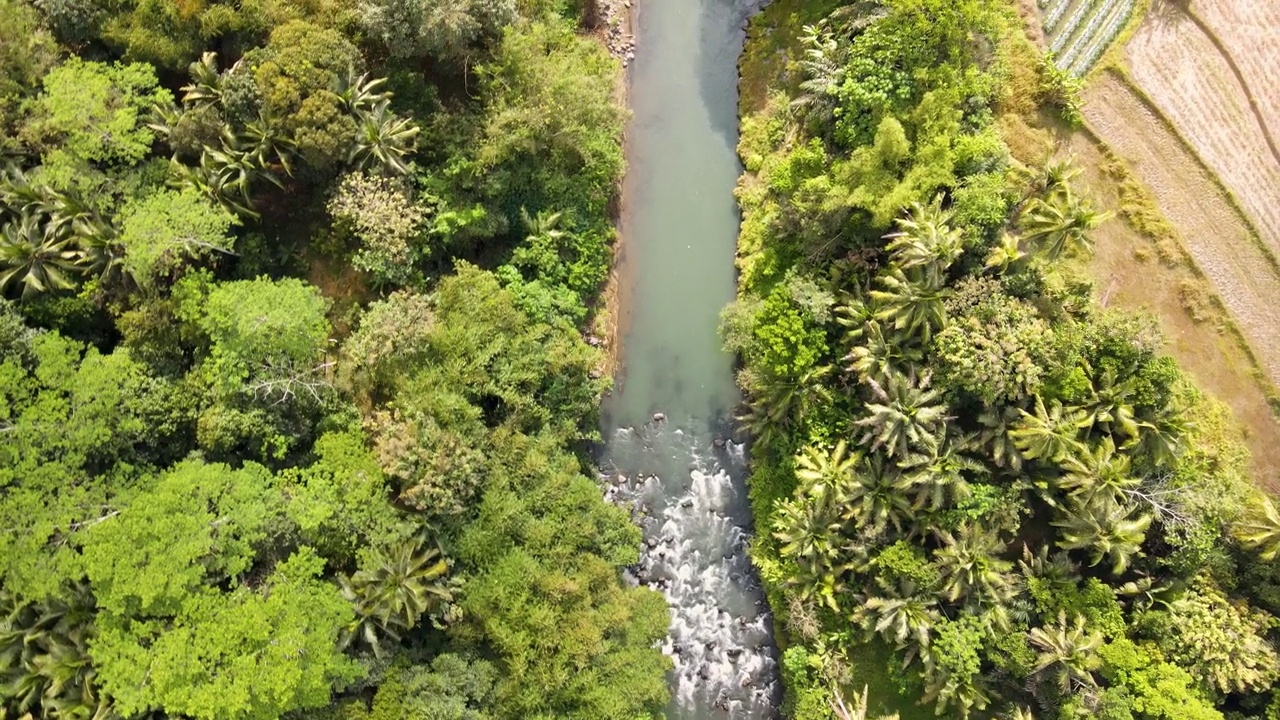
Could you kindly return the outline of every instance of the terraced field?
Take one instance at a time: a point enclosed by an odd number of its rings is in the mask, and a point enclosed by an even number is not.
[[[1280,153],[1276,148],[1272,129],[1280,118],[1280,82],[1275,65],[1280,55],[1280,9],[1260,10],[1259,17],[1230,14],[1240,8],[1261,7],[1263,3],[1239,0],[1193,3],[1191,14],[1163,0],[1157,0],[1152,12],[1125,50],[1131,77],[1237,199],[1272,255],[1280,255]],[[1201,6],[1214,11],[1212,18],[1229,34],[1222,40],[1198,14]],[[1236,31],[1247,43],[1237,43]],[[1251,25],[1254,21],[1270,25]]]
[[[1083,76],[1095,65],[1107,48],[1127,23],[1138,0],[1038,0],[1048,49],[1052,51],[1059,67],[1077,76]]]

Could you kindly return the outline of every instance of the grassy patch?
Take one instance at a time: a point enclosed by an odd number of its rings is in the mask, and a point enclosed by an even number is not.
[[[793,58],[799,55],[800,39],[804,26],[818,22],[844,3],[839,0],[774,0],[751,20],[747,32],[747,38],[739,64],[739,107],[741,117],[756,111],[764,106],[768,90],[789,89],[788,66]]]
[[[897,682],[890,672],[891,664],[896,661],[893,651],[882,641],[877,638],[870,642],[849,648],[846,655],[850,663],[851,680],[846,694],[850,697],[861,693],[864,685],[868,690],[869,717],[898,714],[900,720],[936,720],[932,706],[920,706],[911,698],[905,697],[897,691]]]

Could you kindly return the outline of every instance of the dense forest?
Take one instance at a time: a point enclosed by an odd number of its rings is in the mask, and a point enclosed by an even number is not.
[[[666,701],[665,659],[655,645],[666,633],[667,609],[660,594],[623,585],[619,569],[635,561],[641,537],[624,510],[604,503],[589,458],[609,370],[586,336],[614,242],[609,210],[622,169],[619,64],[583,28],[594,21],[595,5],[555,0],[0,0],[0,634],[0,718],[266,720],[284,717],[337,720],[656,717]]]
[[[1223,406],[1201,392],[1163,350],[1151,319],[1098,306],[1083,266],[1100,213],[1083,190],[1069,154],[1026,142],[1031,126],[1066,127],[1078,121],[1077,86],[1028,42],[1011,4],[974,0],[885,0],[814,11],[818,3],[784,3],[777,16],[812,17],[764,107],[745,116],[740,151],[748,171],[738,190],[745,216],[739,244],[740,294],[723,321],[725,342],[744,359],[739,379],[749,401],[743,419],[754,435],[750,490],[758,531],[752,551],[779,619],[788,716],[804,720],[863,717],[1146,720],[1273,720],[1279,716],[1280,512],[1255,486],[1237,426]],[[786,39],[756,36],[751,44],[785,48]]]

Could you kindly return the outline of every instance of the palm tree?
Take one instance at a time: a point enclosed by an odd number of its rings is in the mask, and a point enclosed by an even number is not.
[[[807,370],[797,380],[771,373],[745,374],[746,392],[748,399],[745,410],[738,415],[738,420],[744,424],[757,442],[764,446],[769,446],[803,423],[813,410],[821,404],[831,400],[830,390],[825,386],[825,379],[830,373],[830,366],[818,366]]]
[[[1078,410],[1066,410],[1055,400],[1046,408],[1043,399],[1037,395],[1034,414],[1020,409],[1021,418],[1009,432],[1009,437],[1025,458],[1057,463],[1070,454],[1078,452],[1081,446],[1078,437],[1081,427],[1087,423],[1085,413]]]
[[[392,546],[376,550],[372,559],[372,569],[360,569],[350,578],[339,576],[343,596],[356,608],[356,618],[341,640],[344,648],[358,639],[367,644],[379,658],[383,656],[379,635],[398,641],[402,632],[412,629],[423,615],[437,610],[452,599],[452,593],[445,579],[448,572],[448,563],[438,547],[430,546],[424,536],[419,535]]]
[[[1086,505],[1074,504],[1066,510],[1064,517],[1051,523],[1062,530],[1057,545],[1067,550],[1088,550],[1091,556],[1090,566],[1096,566],[1105,558],[1111,560],[1111,573],[1119,575],[1127,570],[1133,558],[1141,554],[1141,546],[1152,518],[1149,514],[1138,513],[1134,507],[1103,498],[1098,498]]]
[[[1065,187],[1044,197],[1033,199],[1024,210],[1020,218],[1024,240],[1032,243],[1038,252],[1051,261],[1066,255],[1079,252],[1092,253],[1092,246],[1086,234],[1106,218],[1089,203]]]
[[[990,251],[985,262],[985,267],[996,270],[1001,273],[1005,273],[1026,255],[1020,248],[1021,240],[1015,235],[1005,231],[1001,236],[999,241]]]
[[[892,254],[893,263],[903,270],[921,269],[931,285],[945,286],[945,272],[964,250],[961,230],[950,225],[951,214],[941,209],[942,196],[938,194],[928,206],[913,202],[907,217],[897,220],[899,231],[886,236],[889,242],[886,247]]]
[[[89,656],[89,646],[95,632],[93,621],[93,596],[86,584],[73,586],[65,599],[53,599],[24,605],[0,593],[0,687],[4,687],[3,696],[17,713],[55,720],[104,720],[115,717],[109,699],[97,691],[96,673]],[[4,714],[4,704],[0,704],[0,715]]]
[[[869,710],[868,701],[868,686],[864,685],[864,689],[861,695],[856,695],[851,703],[845,701],[843,693],[834,681],[831,688],[832,692],[831,708],[837,720],[873,720],[868,715]],[[899,720],[899,714],[877,716],[874,720]]]
[[[983,607],[1002,604],[1014,593],[1016,585],[1012,572],[1013,563],[1000,557],[1007,547],[995,533],[975,525],[965,524],[956,535],[949,533],[942,534],[943,546],[935,552],[935,560],[941,573],[941,591],[948,601],[955,603],[964,600],[968,607]]]
[[[1035,668],[1035,674],[1050,677],[1061,693],[1066,695],[1081,687],[1096,687],[1096,681],[1091,673],[1102,664],[1096,653],[1102,642],[1101,634],[1087,629],[1086,619],[1081,615],[1076,615],[1072,623],[1067,623],[1065,611],[1060,611],[1057,622],[1051,625],[1032,629],[1028,634],[1029,641],[1039,651]]]
[[[986,408],[979,416],[978,421],[983,428],[978,437],[979,444],[987,448],[988,454],[996,466],[1016,473],[1022,471],[1023,457],[1010,436],[1010,432],[1021,417],[1019,408],[1012,406]]]
[[[347,158],[348,164],[357,169],[365,170],[374,167],[391,174],[403,175],[410,171],[405,159],[414,149],[414,141],[421,129],[410,120],[391,113],[389,102],[382,99],[370,109],[357,112],[356,117],[358,125],[356,137]]]
[[[1112,437],[1108,434],[1091,450],[1082,447],[1081,451],[1064,457],[1060,465],[1065,472],[1055,483],[1068,491],[1071,498],[1080,504],[1087,505],[1100,496],[1109,501],[1120,502],[1125,491],[1134,489],[1141,485],[1141,479],[1132,476],[1130,472],[1130,457],[1117,451]]]
[[[1258,491],[1252,499],[1249,508],[1244,518],[1233,526],[1232,531],[1237,540],[1247,547],[1257,550],[1260,558],[1265,562],[1271,562],[1280,556],[1280,513],[1270,497]]]
[[[864,329],[861,334],[864,340],[862,344],[854,347],[844,359],[850,363],[847,370],[857,374],[863,382],[873,381],[884,384],[894,370],[908,370],[923,357],[919,349],[910,347],[885,337],[881,324],[877,321],[872,320],[865,323]]]
[[[985,471],[985,465],[965,454],[972,444],[972,438],[962,438],[943,430],[940,435],[918,452],[911,454],[900,464],[904,471],[899,480],[899,487],[915,492],[914,508],[938,511],[945,507],[951,507],[969,495],[969,483],[965,475]]]
[[[848,481],[837,489],[836,500],[839,507],[843,508],[842,517],[846,522],[853,522],[859,530],[875,535],[881,533],[890,525],[899,532],[913,515],[910,500],[900,487],[898,467],[880,453],[867,456],[857,467]]]
[[[74,285],[67,275],[75,269],[81,254],[71,247],[67,235],[56,231],[33,214],[23,214],[17,219],[6,224],[0,232],[0,292],[7,292],[17,285],[21,286],[21,297],[26,298],[43,292],[71,289]]]
[[[839,552],[841,543],[839,512],[835,506],[830,495],[801,495],[778,503],[774,517],[773,536],[781,542],[779,551],[782,556],[793,559],[802,566],[823,566],[835,559]]]
[[[842,84],[846,70],[842,47],[825,27],[818,25],[804,25],[801,40],[805,48],[804,54],[798,62],[805,78],[799,85],[800,94],[791,104],[798,108],[807,108],[812,115],[821,119],[829,118],[836,106],[836,93]]]
[[[1013,181],[1024,187],[1023,202],[1033,197],[1045,197],[1070,188],[1071,181],[1080,174],[1081,170],[1075,164],[1075,159],[1073,155],[1068,154],[1061,156],[1050,155],[1042,165],[1031,167],[1015,161],[1010,170]]]
[[[934,330],[942,328],[946,320],[944,301],[949,292],[944,283],[918,270],[908,273],[898,267],[892,267],[889,272],[878,275],[876,279],[883,289],[873,290],[869,294],[875,305],[874,317],[879,320],[892,323],[892,327],[898,332],[927,342]]]
[[[824,496],[832,493],[851,482],[854,468],[860,459],[858,455],[847,453],[847,443],[842,439],[828,452],[809,445],[795,457],[796,475],[800,482],[800,491],[809,496]]]
[[[868,416],[855,423],[868,429],[861,440],[890,455],[905,457],[911,452],[929,448],[937,442],[938,435],[948,420],[946,406],[940,402],[940,391],[930,388],[930,378],[927,374],[918,379],[913,375],[905,376],[893,373],[883,385],[873,381],[869,382],[875,402],[867,403]]]
[[[201,106],[206,105],[221,106],[223,98],[223,77],[219,72],[217,66],[217,54],[213,52],[204,52],[199,60],[192,62],[189,66],[189,72],[192,82],[181,88],[183,92],[182,103],[187,106]]]
[[[1137,439],[1139,430],[1130,399],[1135,395],[1137,388],[1137,377],[1131,377],[1123,381],[1118,381],[1114,370],[1108,367],[1091,386],[1091,397],[1082,407],[1086,412],[1087,428],[1098,426],[1111,433],[1119,432],[1132,439]]]
[[[370,80],[367,73],[356,76],[354,66],[349,66],[346,72],[338,76],[334,90],[340,99],[345,110],[352,115],[356,115],[373,110],[381,103],[390,101],[393,94],[382,89],[388,80],[384,77]]]
[[[930,644],[932,631],[941,619],[934,594],[927,588],[918,587],[913,581],[905,580],[895,584],[878,581],[879,594],[866,598],[850,619],[867,631],[868,638],[878,634],[887,641],[894,643],[897,649],[908,651],[904,663],[909,663],[920,653],[926,651]]]

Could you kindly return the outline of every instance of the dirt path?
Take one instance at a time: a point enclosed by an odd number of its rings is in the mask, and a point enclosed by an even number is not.
[[[1249,76],[1261,70],[1236,64],[1236,53],[1197,17],[1163,0],[1157,0],[1144,24],[1125,49],[1132,80],[1142,89],[1238,200],[1272,254],[1280,254],[1280,151],[1266,122],[1264,110],[1255,96],[1276,95],[1276,86],[1250,87],[1260,79]],[[1280,27],[1272,27],[1271,33],[1280,32]],[[1276,63],[1275,55],[1265,62]]]
[[[1088,126],[1127,163],[1139,179],[1153,192],[1163,213],[1178,229],[1184,246],[1238,325],[1271,383],[1280,386],[1280,276],[1252,238],[1247,224],[1196,158],[1127,85],[1110,74],[1101,74],[1085,93],[1085,115]]]

